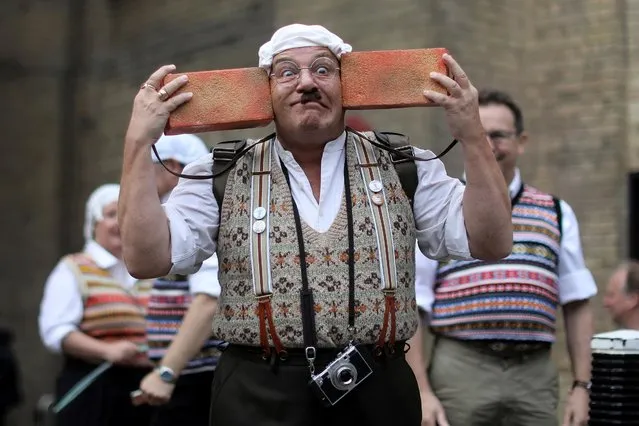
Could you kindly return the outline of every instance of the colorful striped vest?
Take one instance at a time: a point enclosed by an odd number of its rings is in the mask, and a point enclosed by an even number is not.
[[[556,311],[558,303],[558,280],[557,271],[561,234],[561,213],[558,199],[524,184],[513,202],[512,218],[514,227],[513,248],[511,255],[499,262],[468,261],[452,261],[440,264],[435,285],[435,300],[432,311],[431,328],[435,334],[466,340],[508,340],[553,342],[555,338]]]
[[[350,132],[346,144],[351,194],[350,201],[343,196],[340,211],[329,229],[319,234],[302,220],[302,231],[305,245],[309,284],[314,296],[315,326],[319,347],[341,347],[352,339],[358,343],[371,344],[378,342],[384,320],[385,304],[378,252],[378,236],[375,230],[368,189],[364,181]],[[217,251],[220,267],[219,278],[221,286],[220,313],[214,319],[214,335],[230,343],[260,346],[260,321],[258,317],[258,304],[254,292],[251,269],[251,170],[254,151],[249,151],[230,172],[222,206]],[[270,281],[272,285],[272,316],[275,330],[285,348],[304,347],[300,296],[301,274],[298,240],[294,217],[291,192],[281,168],[275,163],[271,168],[269,227],[270,251]],[[412,208],[387,153],[375,148],[392,228],[392,237],[398,281],[395,300],[396,326],[396,340],[409,339],[414,333],[418,323],[414,283],[414,250],[416,238]],[[348,242],[346,202],[352,203],[354,227],[355,291],[355,331],[352,337],[348,330],[349,294]],[[272,162],[278,162],[276,153]]]
[[[145,316],[151,284],[151,280],[140,280],[131,289],[126,289],[118,282],[114,280],[108,271],[97,266],[93,260],[85,253],[69,255],[65,257],[65,261],[74,273],[77,279],[83,299],[84,307],[83,315],[79,328],[82,332],[94,338],[106,341],[128,340],[146,347],[145,324]]]
[[[148,305],[147,326],[147,336],[149,348],[149,359],[156,364],[161,361],[174,338],[177,333],[192,299],[189,284],[188,277],[183,275],[171,275],[154,280]],[[181,373],[183,375],[213,370],[215,369],[220,353],[218,348],[223,342],[209,338],[195,357],[189,361]]]

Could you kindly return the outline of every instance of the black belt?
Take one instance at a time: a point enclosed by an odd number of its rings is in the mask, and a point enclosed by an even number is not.
[[[477,350],[484,353],[502,358],[510,358],[523,356],[550,351],[552,346],[550,342],[522,341],[490,340],[460,340],[460,342]]]
[[[405,340],[395,342],[392,347],[385,346],[382,351],[373,344],[361,344],[356,346],[358,350],[367,352],[377,361],[381,362],[385,360],[390,360],[403,357],[408,347]],[[233,344],[229,344],[223,352],[255,362],[273,362],[277,354],[273,350],[271,357],[264,357],[264,352],[262,348],[258,346],[252,346]],[[304,348],[285,348],[286,356],[281,356],[277,359],[281,365],[308,366],[308,361],[306,357],[306,352]],[[324,365],[329,363],[336,358],[341,349],[337,348],[316,348],[316,352],[315,361],[316,365]]]

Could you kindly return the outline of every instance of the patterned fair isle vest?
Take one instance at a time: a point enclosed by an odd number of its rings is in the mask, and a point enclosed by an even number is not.
[[[359,161],[355,137],[349,132],[346,144],[352,200],[344,200],[336,218],[326,233],[318,233],[301,220],[308,268],[309,287],[314,293],[315,325],[319,347],[339,347],[347,344],[351,338],[358,343],[371,344],[385,338],[382,334],[387,299],[382,291],[378,242],[378,235],[375,231],[373,212],[376,206],[372,206],[363,176],[370,164],[377,164],[389,215],[392,250],[396,267],[397,286],[393,305],[396,322],[395,337],[398,341],[414,335],[418,321],[414,284],[414,259],[415,227],[411,206],[387,153],[367,145],[376,158],[367,158],[369,165]],[[251,261],[252,228],[251,223],[253,157],[256,151],[252,150],[239,161],[230,173],[222,207],[217,250],[220,266],[219,278],[222,290],[220,298],[220,314],[214,318],[214,335],[230,343],[259,346],[262,324],[253,285],[252,268],[257,260]],[[264,235],[268,235],[270,248],[266,274],[270,276],[272,291],[271,309],[274,329],[283,347],[304,347],[300,300],[301,276],[298,246],[291,193],[274,148],[272,148],[269,221]],[[354,225],[355,271],[355,331],[352,335],[348,329],[349,271],[346,201],[352,203]],[[275,342],[273,333],[269,332],[270,338]]]
[[[64,260],[75,274],[83,298],[84,308],[83,316],[79,328],[82,332],[96,339],[107,341],[127,340],[136,343],[142,347],[146,347],[145,326],[145,317],[149,294],[152,282],[148,280],[139,280],[131,289],[125,289],[119,282],[115,281],[108,271],[97,266],[93,260],[85,253],[67,255]]]
[[[440,264],[435,285],[435,300],[432,311],[431,328],[436,334],[464,340],[508,340],[554,342],[555,334],[556,311],[558,303],[558,281],[557,270],[561,236],[561,213],[558,199],[524,184],[513,202],[512,218],[514,227],[513,248],[511,255],[499,262],[468,261],[452,261]]]
[[[177,333],[192,299],[190,292],[188,277],[183,275],[171,275],[154,280],[148,304],[147,325],[147,337],[149,349],[148,355],[150,360],[156,364],[161,361],[173,339]],[[181,373],[183,375],[214,370],[220,354],[218,346],[223,342],[209,338],[195,357],[189,361]]]

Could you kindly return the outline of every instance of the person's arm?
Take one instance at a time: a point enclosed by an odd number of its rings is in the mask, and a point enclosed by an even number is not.
[[[428,378],[426,360],[424,353],[424,330],[421,317],[415,335],[408,341],[410,348],[406,354],[406,359],[414,374],[418,385],[422,407],[422,426],[449,426],[444,409],[441,403],[430,386]]]
[[[410,338],[408,342],[410,349],[406,355],[407,361],[412,368],[416,377],[419,386],[420,392],[429,392],[431,391],[426,372],[427,368],[424,353],[424,330],[423,323],[427,318],[432,309],[434,301],[434,287],[436,279],[437,270],[439,263],[436,261],[428,258],[418,249],[415,250],[415,283],[416,301],[419,317],[418,326],[414,336]]]
[[[155,89],[160,90],[165,76],[170,72],[175,71],[175,66],[163,66],[148,78],[147,84],[153,86],[141,88],[134,101],[132,114],[124,143],[123,162],[121,180],[121,188],[118,206],[118,217],[123,243],[123,256],[129,272],[137,278],[153,278],[165,275],[171,270],[172,265],[170,232],[166,214],[162,208],[157,192],[153,165],[151,158],[151,147],[161,136],[168,120],[169,114],[192,97],[192,93],[182,93],[164,101],[160,99]],[[187,82],[178,78],[167,84],[164,88],[170,96]]]
[[[568,352],[571,362],[571,367],[574,380],[585,382],[590,381],[591,373],[591,341],[594,331],[594,319],[593,310],[589,300],[576,301],[571,302],[563,306],[563,311],[566,335],[566,343]]]
[[[568,350],[571,358],[574,380],[585,381],[590,381],[591,354],[590,343],[594,330],[594,318],[592,308],[589,301],[597,292],[597,287],[593,275],[586,266],[583,254],[578,223],[576,216],[572,208],[565,202],[561,200],[560,204],[562,221],[561,226],[562,231],[558,261],[558,271],[559,301],[563,308]]]
[[[185,366],[198,352],[202,347],[206,339],[210,337],[212,330],[212,320],[217,310],[217,299],[206,293],[198,293],[193,300],[176,335],[159,365],[170,368],[178,377]],[[175,386],[175,383],[166,383],[161,379],[158,371],[154,370],[145,377],[140,384],[140,394],[135,397],[133,403],[137,405],[148,403],[154,405],[163,404],[169,401]]]
[[[587,425],[589,412],[589,391],[583,386],[591,380],[591,349],[590,345],[594,327],[594,318],[591,305],[587,299],[568,303],[563,308],[566,333],[566,342],[571,364],[574,380],[583,383],[571,390],[564,411],[563,426]]]
[[[212,330],[212,321],[217,309],[217,299],[205,293],[198,293],[194,298],[186,314],[177,334],[173,340],[161,362],[160,365],[170,367],[178,376],[186,365],[200,350],[205,341],[211,336]]]
[[[217,255],[214,254],[203,262],[198,272],[189,276],[189,290],[193,296],[193,300],[186,314],[178,332],[160,364],[169,367],[178,375],[188,361],[195,356],[212,332],[212,321],[218,307],[217,300],[220,294],[220,287],[218,277],[219,268]]]
[[[471,254],[474,258],[484,260],[498,260],[509,255],[512,249],[513,231],[510,200],[507,185],[494,156],[490,142],[480,122],[478,103],[478,93],[460,66],[451,56],[446,54],[444,60],[451,72],[452,78],[440,73],[432,73],[431,77],[447,89],[451,96],[427,90],[424,95],[436,104],[444,107],[452,136],[461,142],[464,154],[464,165],[467,182],[463,197],[463,215]]]
[[[447,420],[443,407],[430,386],[428,378],[426,357],[424,353],[424,329],[423,324],[432,309],[432,305],[434,301],[434,286],[437,272],[438,262],[427,258],[417,249],[415,258],[416,268],[416,299],[419,316],[418,326],[414,335],[408,341],[409,349],[406,355],[406,360],[413,371],[418,385],[422,407],[422,426],[448,426]]]
[[[423,313],[420,309],[420,320],[415,334],[408,341],[410,348],[406,355],[406,360],[411,367],[416,378],[420,392],[421,393],[428,392],[433,393],[428,380],[426,358],[424,354],[424,340]]]
[[[62,342],[62,346],[63,352],[78,358],[91,362],[97,362],[106,361],[114,363],[133,365],[147,366],[148,362],[145,357],[141,356],[140,350],[136,344],[132,342],[124,340],[112,342],[105,342],[94,338],[79,331],[72,331],[66,335]]]
[[[578,222],[573,209],[565,202],[561,200],[560,204],[562,221],[561,226],[562,231],[558,263],[559,301],[563,309],[567,349],[571,363],[571,368],[574,380],[582,382],[589,382],[591,378],[591,341],[594,331],[594,316],[590,299],[597,294],[596,282],[585,264],[581,244]],[[564,425],[583,424],[588,421],[589,397],[587,390],[582,387],[576,387],[570,394],[564,412]]]

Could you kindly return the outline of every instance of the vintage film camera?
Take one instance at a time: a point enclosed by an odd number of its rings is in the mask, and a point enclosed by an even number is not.
[[[317,374],[313,374],[309,383],[322,402],[327,406],[333,406],[345,396],[354,389],[373,372],[370,364],[356,346],[349,344],[324,370]]]

